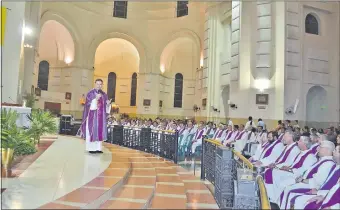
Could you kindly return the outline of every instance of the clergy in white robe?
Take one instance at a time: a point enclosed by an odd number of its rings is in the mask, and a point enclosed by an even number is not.
[[[247,133],[245,129],[244,130],[244,126],[242,123],[240,126],[238,135],[235,138],[234,145],[234,149],[239,152],[243,152],[242,151],[244,148],[246,143],[247,137]]]
[[[196,132],[192,140],[192,154],[194,154],[196,150],[197,146],[203,145],[202,144],[202,143],[204,132],[204,122],[200,122],[200,123]]]
[[[255,153],[252,157],[249,158],[249,161],[254,162],[258,161],[259,160],[262,153],[265,152],[266,148],[268,148],[270,146],[270,142],[268,140],[267,134],[262,135],[262,138],[259,139],[259,146],[258,144],[257,149]]]
[[[277,159],[284,149],[284,145],[282,142],[283,134],[278,137],[276,132],[269,132],[267,136],[269,144],[265,147],[259,158],[259,161],[261,161],[263,165],[263,166],[267,166],[266,164],[267,162],[269,166],[269,163],[273,162]]]
[[[278,203],[281,209],[290,209],[291,200],[296,196],[300,194],[308,193],[312,188],[318,190],[327,179],[331,171],[336,164],[333,159],[332,152],[334,151],[335,147],[333,143],[329,141],[323,141],[320,145],[318,155],[320,158],[316,163],[311,166],[308,170],[304,172],[304,174],[296,179],[296,184],[291,185],[286,187],[280,195]]]
[[[288,166],[283,166],[280,168],[274,168],[272,172],[272,182],[265,182],[266,189],[269,189],[270,193],[269,196],[271,201],[277,201],[281,193],[285,187],[291,185],[295,184],[296,178],[302,176],[304,172],[308,170],[317,160],[316,156],[309,150],[311,143],[310,138],[302,136],[298,142],[298,146],[301,151],[292,164]]]
[[[205,127],[204,135],[208,136],[206,137],[210,139],[211,137],[212,139],[215,133],[215,131],[213,127],[213,123],[212,122],[208,122],[208,124],[206,128]]]
[[[286,145],[281,153],[280,153],[278,158],[273,161],[273,159],[268,159],[264,158],[254,164],[256,166],[266,167],[267,165],[270,169],[275,167],[280,168],[283,166],[291,165],[294,161],[296,157],[300,152],[300,150],[295,142],[300,138],[293,132],[291,131],[286,131],[286,132],[283,138],[283,141]]]
[[[223,139],[223,143],[226,147],[227,143],[229,146],[231,143],[231,142],[235,141],[235,137],[238,135],[239,131],[238,132],[239,127],[238,125],[234,125],[234,130],[231,130],[231,126],[228,126],[228,133],[224,140]]]
[[[225,129],[225,125],[223,125],[222,122],[219,126],[219,127],[216,131],[213,137],[211,138],[213,139],[219,141],[225,137],[226,130]]]
[[[294,209],[317,209],[321,206],[322,202],[327,194],[328,194],[332,187],[339,183],[340,175],[340,170],[339,166],[340,162],[340,146],[337,146],[335,150],[333,152],[333,160],[338,164],[333,168],[332,168],[326,180],[322,185],[319,190],[313,189],[312,188],[311,193],[304,194],[298,195],[293,198],[290,205],[294,205]],[[315,202],[309,201],[314,198],[316,196],[321,196],[322,198],[323,199],[319,202]],[[315,194],[316,190],[317,192],[315,196]]]

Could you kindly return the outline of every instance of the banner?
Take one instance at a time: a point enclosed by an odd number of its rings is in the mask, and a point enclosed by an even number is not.
[[[4,41],[6,21],[7,13],[7,9],[5,7],[1,7],[1,46],[3,45]]]

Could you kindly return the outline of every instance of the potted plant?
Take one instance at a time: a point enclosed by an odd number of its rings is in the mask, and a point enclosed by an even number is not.
[[[39,110],[32,110],[32,113],[29,115],[27,115],[28,120],[29,118],[30,123],[30,127],[28,130],[29,135],[34,139],[34,144],[39,144],[40,142],[40,137],[45,134],[52,133],[56,133],[57,131],[57,125],[53,115],[50,112],[41,110],[42,109],[37,109]]]
[[[26,94],[23,98],[25,99],[26,103],[26,107],[33,108],[35,104],[36,98],[35,99],[35,94],[33,93],[29,93],[31,94]]]
[[[3,109],[1,111],[1,124],[2,128],[1,135],[1,152],[3,169],[4,168],[6,172],[10,167],[16,152],[20,152],[20,149],[22,149],[22,145],[29,143],[30,139],[30,135],[23,129],[16,126],[16,121],[18,117],[18,113],[15,111]],[[31,153],[36,151],[31,149]]]

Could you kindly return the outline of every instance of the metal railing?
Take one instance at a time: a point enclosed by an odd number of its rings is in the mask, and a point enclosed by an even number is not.
[[[202,161],[201,166],[201,180],[207,180],[213,184],[215,188],[214,196],[220,208],[235,208],[250,209],[254,208],[271,209],[269,201],[264,184],[263,179],[257,168],[253,166],[253,164],[239,152],[235,151],[233,148],[221,147],[222,145],[219,141],[212,139],[203,139],[201,158]],[[249,198],[253,198],[253,202],[250,202]],[[246,203],[242,200],[248,201],[248,203]],[[219,163],[223,160],[223,164]]]
[[[119,126],[108,126],[108,142],[114,144],[134,149],[153,154],[174,161],[174,163],[177,163],[178,149],[178,132],[163,130],[156,130],[149,128],[138,128]]]

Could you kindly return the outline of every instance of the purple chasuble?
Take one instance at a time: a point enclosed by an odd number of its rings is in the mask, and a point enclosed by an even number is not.
[[[90,135],[90,142],[98,141],[102,141],[107,139],[107,125],[106,118],[107,120],[106,106],[106,102],[108,98],[107,96],[104,92],[100,90],[93,89],[87,93],[86,100],[84,107],[82,122],[81,129],[82,134],[82,138],[86,139],[86,124],[88,124],[89,133]],[[97,110],[90,110],[90,108],[92,100],[96,98],[96,94],[98,94],[99,92],[102,96],[98,99],[97,104]]]

